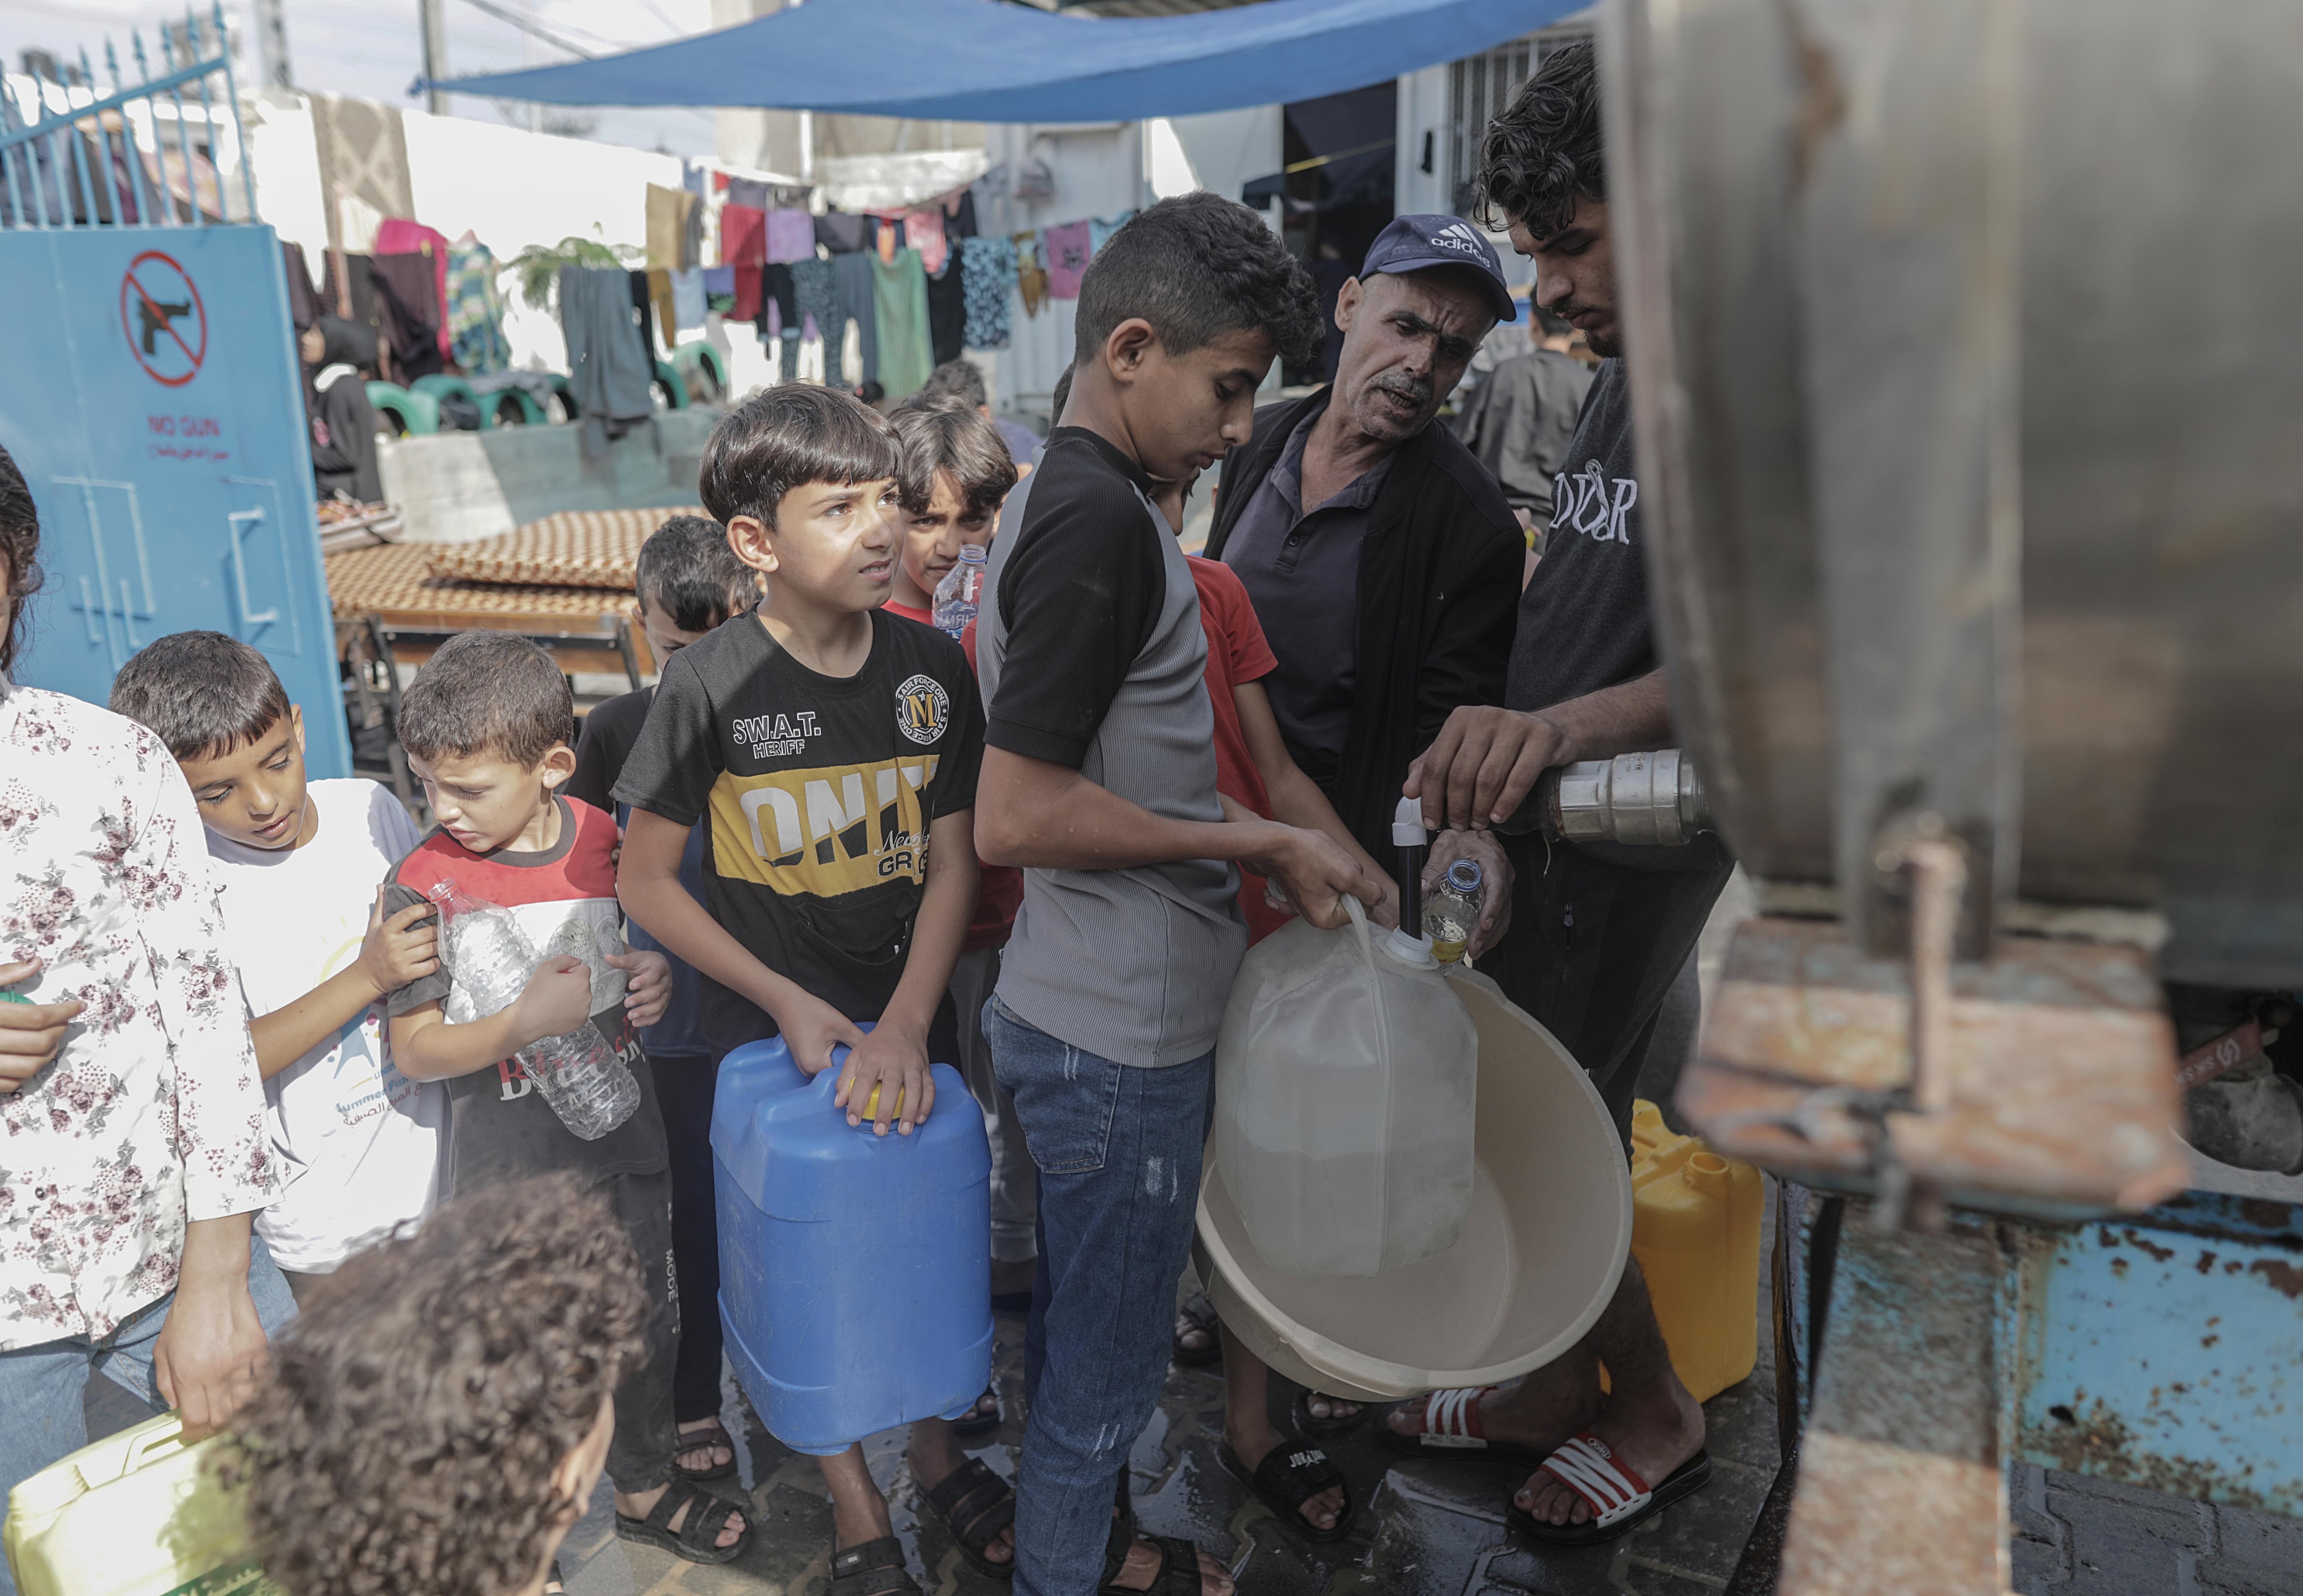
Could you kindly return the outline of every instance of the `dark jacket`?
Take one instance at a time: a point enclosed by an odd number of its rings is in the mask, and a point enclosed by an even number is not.
[[[1445,426],[1435,421],[1399,447],[1371,509],[1359,570],[1355,660],[1359,690],[1336,775],[1327,791],[1344,822],[1379,861],[1394,857],[1389,828],[1409,764],[1438,733],[1454,707],[1502,703],[1526,547],[1524,536],[1497,484]],[[1237,518],[1278,460],[1297,423],[1326,408],[1330,388],[1305,398],[1258,410],[1251,441],[1226,454],[1206,554],[1219,560]],[[1286,630],[1286,615],[1258,615],[1278,647]]]

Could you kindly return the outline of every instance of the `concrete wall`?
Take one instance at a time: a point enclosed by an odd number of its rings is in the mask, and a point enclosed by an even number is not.
[[[536,426],[407,437],[382,442],[380,461],[386,499],[402,507],[405,538],[417,542],[460,543],[507,533],[518,525],[560,511],[695,504],[701,452],[721,412],[712,409],[661,412],[654,424],[616,440],[600,460],[584,460],[574,425]]]

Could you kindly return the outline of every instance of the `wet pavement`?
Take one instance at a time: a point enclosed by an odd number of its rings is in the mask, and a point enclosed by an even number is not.
[[[1190,1537],[1233,1566],[1243,1596],[1578,1596],[1625,1591],[1639,1596],[1690,1596],[1723,1590],[1777,1468],[1771,1355],[1764,1317],[1758,1372],[1706,1406],[1716,1482],[1607,1547],[1567,1550],[1520,1545],[1506,1528],[1503,1506],[1528,1471],[1499,1465],[1399,1459],[1380,1447],[1371,1422],[1321,1443],[1349,1480],[1359,1509],[1349,1536],[1318,1547],[1295,1537],[1217,1461],[1222,1408],[1221,1371],[1171,1368],[1160,1407],[1131,1456],[1136,1512],[1148,1532]],[[698,1566],[614,1539],[605,1491],[570,1536],[561,1558],[572,1595],[822,1596],[829,1587],[831,1514],[814,1460],[789,1453],[765,1433],[730,1381],[725,1419],[738,1441],[739,1480],[718,1484],[731,1495],[738,1483],[759,1526],[753,1544],[736,1564]],[[922,1508],[896,1431],[866,1443],[874,1476],[887,1495],[915,1576],[933,1596],[997,1596],[1010,1587],[967,1569],[948,1534]],[[1008,1417],[998,1435],[974,1450],[1010,1478],[1021,1434],[1021,1317],[1000,1316],[996,1376]],[[1273,1376],[1274,1420],[1284,1425],[1297,1389]]]

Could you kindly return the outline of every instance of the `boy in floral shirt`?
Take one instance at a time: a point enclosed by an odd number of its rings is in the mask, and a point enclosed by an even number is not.
[[[38,520],[21,472],[0,450],[0,1494],[86,1442],[81,1398],[92,1368],[149,1401],[181,1407],[190,1436],[213,1431],[240,1406],[267,1364],[266,1329],[293,1313],[285,1284],[251,1237],[251,1216],[277,1195],[261,1090],[190,790],[157,737],[103,708],[10,682],[21,612],[38,582]],[[13,1596],[13,1582],[0,1566],[0,1596]]]

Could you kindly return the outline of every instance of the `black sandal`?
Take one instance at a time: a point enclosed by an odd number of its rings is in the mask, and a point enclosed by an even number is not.
[[[831,1575],[829,1596],[921,1596],[920,1588],[908,1571],[899,1541],[888,1535],[834,1553],[831,1567]]]
[[[1282,1440],[1252,1472],[1227,1442],[1219,1446],[1220,1465],[1275,1513],[1287,1529],[1307,1540],[1323,1544],[1339,1540],[1347,1533],[1354,1510],[1349,1483],[1329,1463],[1323,1450]],[[1300,1511],[1313,1496],[1340,1486],[1345,1499],[1334,1526],[1321,1530]]]
[[[995,1386],[988,1385],[966,1417],[950,1422],[952,1432],[962,1437],[986,1433],[997,1430],[1003,1421],[1004,1412]],[[991,1413],[983,1412],[983,1404],[987,1398],[992,1404]]]
[[[1205,1333],[1210,1338],[1208,1346],[1198,1347],[1186,1347],[1182,1338],[1182,1332],[1177,1332],[1172,1340],[1172,1357],[1177,1364],[1187,1367],[1201,1367],[1220,1363],[1222,1356],[1219,1315],[1205,1293],[1196,1293],[1184,1303],[1178,1313],[1191,1328]]]
[[[1363,1403],[1357,1405],[1357,1411],[1347,1416],[1320,1416],[1311,1414],[1308,1404],[1312,1396],[1321,1397],[1332,1403],[1348,1400],[1323,1392],[1303,1390],[1295,1395],[1291,1412],[1291,1423],[1298,1435],[1324,1436],[1340,1434],[1356,1428],[1366,1419],[1371,1406]]]
[[[1017,1503],[1013,1489],[977,1457],[967,1457],[938,1484],[923,1491],[924,1503],[949,1533],[967,1564],[980,1574],[997,1579],[1012,1579],[1015,1567],[1012,1553],[1007,1561],[993,1560],[985,1554],[1014,1521]]]
[[[1107,1551],[1103,1582],[1098,1588],[1098,1596],[1203,1596],[1205,1586],[1199,1569],[1199,1550],[1192,1541],[1177,1537],[1145,1536],[1141,1538],[1160,1551],[1162,1560],[1149,1587],[1123,1587],[1113,1583],[1124,1567],[1127,1546],[1135,1541],[1132,1530],[1127,1541]]]
[[[694,1482],[716,1480],[734,1475],[738,1469],[733,1438],[720,1421],[714,1417],[710,1423],[710,1429],[690,1435],[683,1431],[676,1434],[673,1472],[678,1478]],[[699,1470],[684,1467],[676,1460],[680,1454],[700,1450],[725,1450],[729,1455],[728,1462]]]
[[[753,1528],[743,1505],[715,1495],[688,1482],[675,1478],[643,1520],[616,1513],[614,1530],[619,1538],[655,1547],[692,1563],[716,1565],[731,1562],[747,1551],[753,1539]],[[739,1514],[745,1526],[733,1544],[723,1548],[716,1543],[729,1511]],[[668,1527],[683,1505],[691,1507],[681,1529],[675,1533]]]

